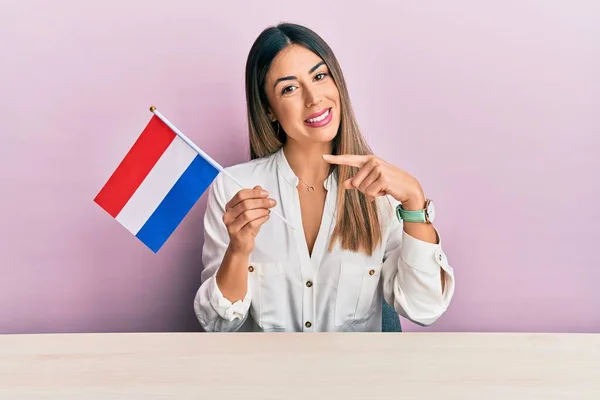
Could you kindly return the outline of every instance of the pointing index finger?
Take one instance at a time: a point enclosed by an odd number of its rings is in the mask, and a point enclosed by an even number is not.
[[[323,155],[323,159],[328,162],[332,164],[344,165],[356,167],[361,168],[368,160],[369,156],[365,155],[355,155],[348,154],[344,155]]]

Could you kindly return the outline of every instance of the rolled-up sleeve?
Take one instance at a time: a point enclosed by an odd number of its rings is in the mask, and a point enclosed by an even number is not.
[[[445,313],[453,297],[455,285],[454,271],[450,265],[442,248],[441,237],[438,232],[439,243],[435,244],[423,241],[413,237],[404,231],[402,223],[393,216],[389,225],[384,257],[383,272],[383,288],[385,300],[394,307],[398,314],[420,325],[425,326],[432,324]],[[442,291],[441,275],[444,270],[444,287]]]
[[[215,277],[224,257],[229,241],[227,230],[222,219],[225,211],[226,197],[224,193],[222,172],[215,179],[209,188],[206,211],[204,218],[204,241],[202,253],[202,261],[204,268],[201,275],[201,284],[194,298],[194,311],[202,327],[208,332],[218,332],[237,331],[247,319],[251,302],[251,293],[249,280],[247,293],[244,299],[232,303],[223,296],[217,284]]]

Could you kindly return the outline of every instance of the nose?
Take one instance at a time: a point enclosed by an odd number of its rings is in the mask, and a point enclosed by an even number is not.
[[[322,102],[322,98],[321,94],[318,90],[318,89],[313,88],[309,88],[304,91],[305,95],[305,103],[307,108],[313,107],[313,106],[317,105]]]

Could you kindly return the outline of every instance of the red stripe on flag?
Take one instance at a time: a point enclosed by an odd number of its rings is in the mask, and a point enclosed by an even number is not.
[[[94,200],[100,206],[112,216],[116,217],[143,181],[176,136],[174,132],[161,120],[154,114],[141,134]]]

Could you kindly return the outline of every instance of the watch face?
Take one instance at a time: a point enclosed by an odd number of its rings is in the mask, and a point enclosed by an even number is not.
[[[433,222],[435,218],[435,206],[433,202],[433,201],[430,200],[428,203],[427,208],[426,210],[429,222]]]

